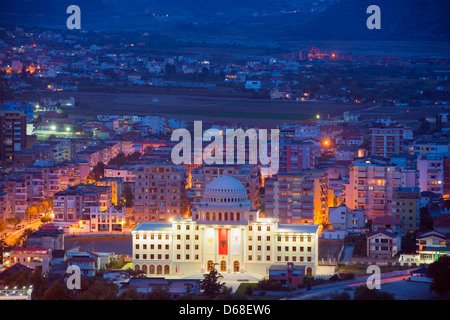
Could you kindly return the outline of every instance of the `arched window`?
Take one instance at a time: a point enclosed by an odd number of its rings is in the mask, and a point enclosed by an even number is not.
[[[228,221],[228,214],[226,211],[224,214],[224,220],[227,221]]]
[[[235,260],[237,261],[234,261],[233,268],[234,272],[239,272],[240,270],[240,266],[239,261]]]
[[[149,270],[149,274],[155,274],[155,266],[154,265],[150,265]]]
[[[144,273],[147,274],[148,268],[147,270],[147,265],[144,264],[142,267],[142,271],[146,272]]]
[[[220,271],[222,272],[226,272],[226,261],[224,260],[222,260],[220,264]]]
[[[236,214],[236,220],[239,221],[240,221],[240,214],[238,211]]]
[[[162,274],[162,265],[158,265],[157,268],[157,274]]]
[[[135,270],[138,271],[140,270],[140,267],[137,263],[135,266]]]
[[[210,213],[208,212],[206,212],[206,220],[210,220]]]
[[[214,262],[211,260],[210,259],[207,263],[207,271],[209,272],[214,269]]]
[[[312,277],[312,268],[311,267],[307,267],[306,271],[306,275],[309,277]]]
[[[169,265],[165,265],[164,268],[164,274],[170,274],[170,266]]]
[[[213,212],[212,215],[212,220],[215,221],[216,219],[216,212]]]
[[[234,219],[234,213],[232,212],[230,212],[230,220],[233,221]]]
[[[219,212],[218,215],[218,220],[221,221],[222,221],[222,212]]]

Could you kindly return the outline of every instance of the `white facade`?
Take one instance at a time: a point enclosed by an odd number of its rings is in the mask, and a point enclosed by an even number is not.
[[[141,223],[132,230],[133,242],[133,266],[135,270],[143,270],[149,276],[185,277],[189,275],[198,274],[199,278],[203,278],[203,274],[215,267],[222,273],[247,273],[260,278],[268,276],[270,265],[284,265],[288,262],[292,262],[296,265],[305,266],[307,275],[314,276],[318,265],[318,225],[280,225],[277,219],[259,218],[259,210],[252,210],[244,186],[237,180],[227,175],[214,180],[206,187],[203,199],[189,218],[178,218],[170,223],[147,222]]]
[[[351,210],[344,204],[337,207],[329,207],[329,222],[332,226],[332,230],[337,230],[360,229],[365,227],[366,221],[365,214],[363,210]]]

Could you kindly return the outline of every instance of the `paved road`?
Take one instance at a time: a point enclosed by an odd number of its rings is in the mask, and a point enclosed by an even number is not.
[[[43,223],[38,219],[31,222],[27,225],[21,229],[14,231],[10,234],[9,233],[8,237],[4,240],[7,245],[14,245],[17,239],[21,236],[25,229],[29,228],[34,229],[38,229],[41,223]],[[25,222],[21,222],[24,224],[25,224]]]
[[[338,291],[347,289],[351,289],[357,286],[361,285],[365,285],[367,280],[370,275],[366,275],[368,276],[359,277],[355,279],[346,281],[341,281],[322,285],[314,286],[312,290],[308,290],[303,289],[300,291],[287,298],[289,300],[302,300],[309,299],[330,293],[334,291]],[[381,286],[386,283],[401,281],[410,277],[409,275],[410,271],[415,269],[409,269],[407,270],[395,271],[381,274]]]

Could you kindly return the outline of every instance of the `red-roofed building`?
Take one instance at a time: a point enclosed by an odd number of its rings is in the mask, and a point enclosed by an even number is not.
[[[372,222],[372,229],[373,231],[377,231],[383,229],[391,233],[400,232],[401,220],[398,219],[388,215],[383,215],[385,216],[380,216],[375,218]]]

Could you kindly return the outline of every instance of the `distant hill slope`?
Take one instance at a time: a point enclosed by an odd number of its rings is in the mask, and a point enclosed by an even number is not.
[[[363,40],[450,41],[450,0],[232,0],[9,0],[1,2],[0,17],[0,25],[23,25],[45,27],[65,28],[67,18],[66,9],[71,4],[80,5],[82,16],[82,28],[116,29],[127,28],[131,29],[147,25],[164,28],[167,33],[179,34],[184,30],[177,29],[177,22],[191,23],[205,21],[224,33],[212,32],[201,24],[193,30],[189,29],[190,35],[210,33],[212,37],[221,37],[225,34],[232,36],[249,35],[253,37],[263,37],[274,41],[329,40]],[[366,12],[367,7],[374,4],[381,8],[381,30],[367,30],[366,21],[369,16]],[[152,14],[166,14],[179,17],[171,23],[157,24],[152,22]],[[297,14],[283,14],[292,11]],[[318,11],[311,8],[321,7]],[[270,16],[273,12],[279,14]]]
[[[450,41],[450,0],[342,0],[320,14],[304,25],[286,30],[287,38],[299,40],[372,40],[433,41]],[[369,30],[366,26],[366,20],[371,15],[366,13],[367,7],[374,4],[379,6],[381,10],[381,30]]]

